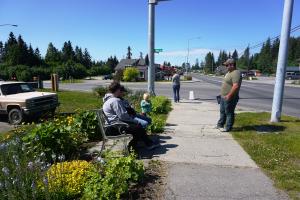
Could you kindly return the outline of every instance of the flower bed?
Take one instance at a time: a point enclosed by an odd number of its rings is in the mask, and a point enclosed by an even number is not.
[[[44,122],[40,124],[32,124],[24,126],[15,130],[14,134],[8,135],[1,140],[0,145],[0,199],[120,199],[128,190],[129,185],[137,182],[143,177],[144,169],[142,162],[137,160],[135,155],[131,154],[126,157],[121,157],[117,158],[113,153],[109,152],[89,162],[80,159],[80,153],[82,146],[85,142],[96,141],[102,140],[98,130],[99,129],[95,112],[91,111],[78,111],[76,114],[65,117],[58,117],[52,120]],[[153,111],[151,115],[154,123],[148,128],[152,132],[162,132],[164,127],[167,114],[171,109],[170,102],[167,98],[161,97],[152,97]],[[128,96],[129,100],[139,109],[139,103],[143,93],[138,93],[134,94],[130,93]]]

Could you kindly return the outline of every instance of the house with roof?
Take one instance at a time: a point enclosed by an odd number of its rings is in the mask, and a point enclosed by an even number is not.
[[[118,64],[115,69],[116,73],[118,71],[123,71],[128,67],[133,67],[137,68],[140,73],[139,75],[139,79],[142,80],[148,80],[148,67],[146,63],[145,59],[141,58],[139,59],[122,59]],[[159,79],[160,75],[160,66],[159,64],[155,64],[155,67],[156,79]]]

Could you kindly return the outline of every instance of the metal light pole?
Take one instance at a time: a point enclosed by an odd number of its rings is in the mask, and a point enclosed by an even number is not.
[[[190,44],[191,39],[192,40],[199,39],[202,37],[196,37],[188,39],[188,48],[187,57],[187,61],[188,69],[190,66],[189,62],[189,58]]]
[[[169,1],[167,0],[148,0],[149,7],[148,26],[148,39],[149,57],[148,76],[148,92],[153,95],[155,95],[155,90],[154,86],[155,78],[155,59],[154,55],[155,41],[155,5],[156,5],[161,1]]]
[[[155,5],[157,5],[157,1],[155,0],[149,0],[149,5],[148,30],[148,39],[149,57],[148,76],[148,92],[151,94],[155,94],[154,89],[154,83],[155,79],[153,79],[155,74],[154,63],[154,36],[155,14]]]
[[[282,24],[279,52],[277,65],[276,78],[274,90],[272,109],[271,122],[279,122],[281,117],[283,98],[284,91],[285,77],[287,59],[288,49],[288,40],[289,42],[291,24],[293,7],[293,0],[285,0]]]

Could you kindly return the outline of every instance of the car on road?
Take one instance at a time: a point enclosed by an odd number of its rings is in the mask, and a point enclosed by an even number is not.
[[[286,74],[285,78],[289,80],[296,80],[300,79],[300,72],[286,72]]]
[[[110,80],[114,77],[110,74],[105,75],[103,76],[103,80]]]
[[[26,117],[39,116],[46,113],[54,113],[59,104],[58,97],[56,93],[45,92],[41,92],[35,91],[29,83],[23,82],[12,82],[0,81],[0,114],[8,116],[8,119],[11,124],[16,125],[22,123]]]
[[[241,74],[242,78],[253,77],[255,77],[255,73],[252,71],[241,71]]]

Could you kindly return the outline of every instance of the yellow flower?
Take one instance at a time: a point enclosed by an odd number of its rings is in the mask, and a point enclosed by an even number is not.
[[[85,183],[86,183],[87,179],[87,174],[92,168],[93,170],[93,166],[90,162],[77,160],[75,161],[58,163],[51,166],[49,170],[47,171],[46,176],[48,180],[48,189],[50,192],[54,192],[61,191],[65,192],[70,196],[74,196],[83,192]]]

